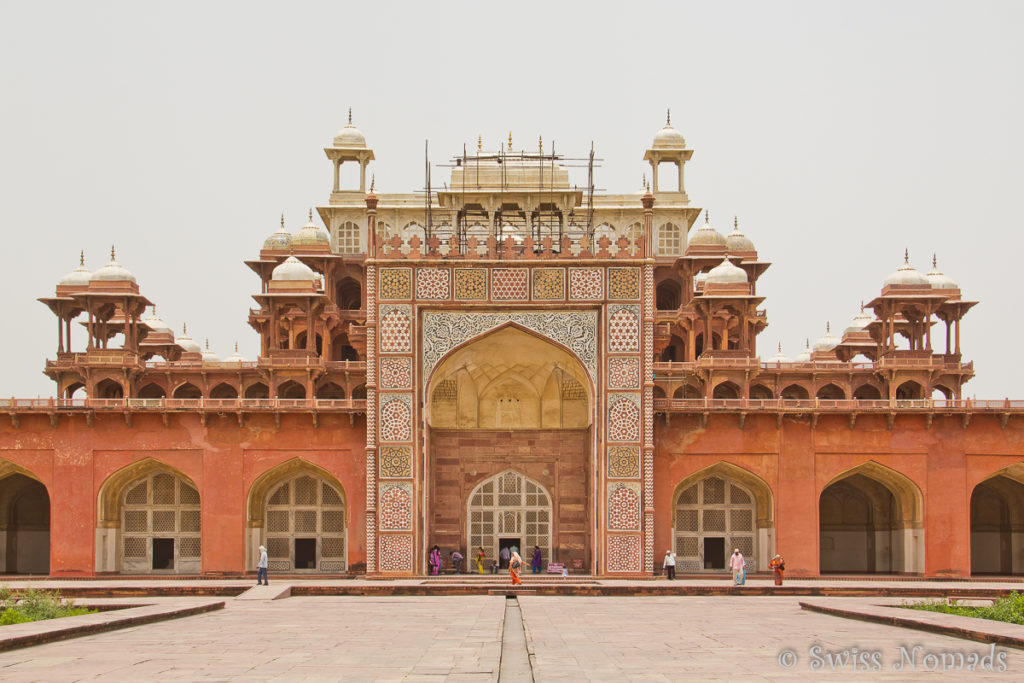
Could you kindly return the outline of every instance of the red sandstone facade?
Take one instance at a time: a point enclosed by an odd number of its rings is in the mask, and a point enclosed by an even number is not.
[[[70,575],[161,573],[235,575],[254,569],[257,545],[267,545],[273,572],[399,576],[425,573],[429,547],[495,559],[501,546],[540,547],[545,561],[604,576],[651,576],[668,548],[677,553],[681,573],[720,572],[732,547],[740,547],[761,571],[775,552],[784,553],[790,573],[900,573],[942,576],[1024,573],[1024,429],[1018,402],[962,399],[974,367],[961,359],[958,325],[973,303],[937,268],[924,276],[905,262],[839,337],[829,332],[797,358],[759,358],[756,336],[768,325],[756,281],[769,266],[737,227],[728,237],[703,224],[684,190],[683,169],[693,152],[668,124],[647,151],[655,185],[640,195],[595,195],[568,182],[569,161],[552,153],[499,151],[455,159],[449,185],[429,197],[367,193],[364,174],[374,154],[351,121],[325,151],[335,168],[335,189],[318,212],[328,232],[311,221],[293,235],[279,228],[249,265],[261,280],[248,321],[261,338],[259,359],[219,358],[156,318],[133,275],[114,261],[93,273],[80,266],[42,300],[59,319],[56,357],[44,369],[57,385],[57,398],[0,402],[9,417],[0,426],[0,571]],[[668,163],[678,168],[678,185],[661,189],[657,170]],[[359,188],[340,186],[345,162],[360,165]],[[85,323],[85,347],[73,350],[75,320]]]

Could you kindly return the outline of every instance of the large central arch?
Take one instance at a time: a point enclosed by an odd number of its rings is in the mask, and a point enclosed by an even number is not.
[[[520,539],[520,549],[540,545],[545,562],[554,561],[580,568],[593,568],[593,488],[596,475],[593,462],[594,391],[589,370],[568,347],[513,322],[494,328],[452,349],[434,365],[425,387],[424,402],[427,428],[428,458],[425,493],[426,546],[439,545],[444,556],[456,549],[471,558],[483,544],[489,560],[495,560],[501,541],[497,527],[484,533],[483,518],[493,513],[476,510],[478,525],[474,534],[472,497],[483,497],[473,489],[497,482],[509,470],[524,478],[524,488],[537,487],[549,504],[550,512],[526,511],[507,515],[525,525],[519,533],[508,530],[507,539]],[[540,523],[538,515],[548,517],[549,534],[529,533],[528,526]],[[478,537],[488,536],[486,543],[472,540]],[[532,539],[547,536],[547,544]]]

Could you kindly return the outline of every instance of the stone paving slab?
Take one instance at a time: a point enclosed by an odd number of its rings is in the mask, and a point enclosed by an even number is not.
[[[1024,653],[995,647],[1005,655],[1007,671],[946,672],[945,677],[924,669],[923,658],[930,653],[954,652],[988,654],[988,647],[961,639],[873,623],[840,619],[801,609],[797,599],[784,597],[727,597],[575,598],[525,596],[519,597],[536,681],[565,680],[669,681],[690,680],[886,680],[952,679],[1013,680],[1024,679]],[[839,665],[843,651],[850,653],[856,648],[858,654],[878,652],[879,671],[858,661],[832,669],[828,655]],[[901,658],[901,645],[917,658],[913,667]]]
[[[879,604],[875,601],[834,599],[830,600],[800,601],[801,608],[830,615],[932,632],[987,643],[995,643],[1024,650],[1024,626],[993,620],[897,607],[900,603],[895,601]]]
[[[165,620],[191,616],[224,608],[225,602],[212,600],[178,600],[171,603],[145,605],[62,618],[8,625],[0,627],[0,651],[17,649],[57,641],[142,625]]]
[[[235,598],[237,600],[275,600],[290,597],[292,589],[291,584],[282,584],[276,583],[272,585],[259,585],[253,586],[243,593]]]

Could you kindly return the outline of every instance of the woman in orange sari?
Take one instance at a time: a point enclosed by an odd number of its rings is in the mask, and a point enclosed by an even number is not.
[[[509,570],[513,585],[521,585],[522,583],[519,577],[522,565],[522,559],[518,552],[513,551],[510,556],[509,566]]]
[[[775,579],[775,585],[779,586],[783,585],[783,573],[785,569],[784,560],[781,555],[776,554],[769,564],[769,568],[773,570]]]

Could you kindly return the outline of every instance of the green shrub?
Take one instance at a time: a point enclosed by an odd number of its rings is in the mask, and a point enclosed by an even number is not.
[[[72,601],[62,601],[59,591],[38,590],[30,587],[18,594],[5,585],[0,585],[0,625],[4,625],[51,619],[69,616],[74,616],[91,613],[95,611],[75,606]]]
[[[913,603],[903,603],[900,607],[971,617],[988,619],[1024,625],[1024,595],[1013,591],[1010,595],[997,599],[991,606],[981,607],[971,607],[953,604],[949,605],[943,599],[925,600]]]

